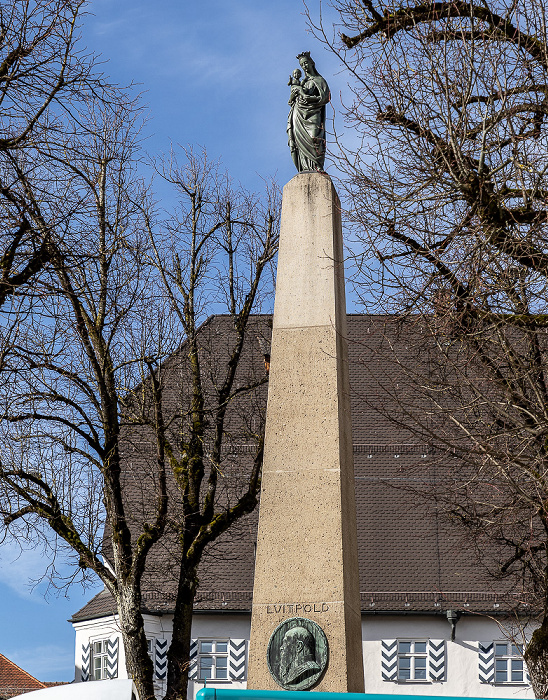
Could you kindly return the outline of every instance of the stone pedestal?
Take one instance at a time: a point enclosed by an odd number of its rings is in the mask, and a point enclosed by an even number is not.
[[[264,459],[253,602],[248,680],[248,688],[281,690],[267,667],[267,646],[272,633],[285,619],[297,617],[314,621],[324,630],[330,650],[327,668],[312,690],[339,692],[364,692],[355,502],[348,371],[342,237],[339,199],[328,175],[301,172],[284,187],[272,344]]]

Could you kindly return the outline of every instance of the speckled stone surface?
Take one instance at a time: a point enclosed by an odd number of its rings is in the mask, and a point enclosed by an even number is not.
[[[291,617],[305,617],[318,623],[327,635],[330,659],[325,673],[313,690],[339,692],[364,692],[360,616],[360,606],[349,389],[346,318],[340,204],[331,180],[326,174],[308,173],[296,176],[284,188],[276,296],[273,329],[264,462],[253,600],[248,689],[280,689],[268,671],[266,653],[269,638],[280,622]]]

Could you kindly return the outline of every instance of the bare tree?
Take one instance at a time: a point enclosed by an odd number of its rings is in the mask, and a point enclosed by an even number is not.
[[[50,546],[53,536],[82,569],[96,572],[116,601],[128,668],[143,699],[154,698],[152,663],[148,654],[142,611],[150,552],[166,536],[179,547],[173,638],[170,649],[167,698],[186,698],[191,619],[200,561],[206,547],[257,504],[262,460],[262,424],[247,436],[256,449],[251,463],[231,465],[222,453],[225,443],[242,428],[237,417],[239,397],[251,393],[266,382],[264,368],[248,380],[239,369],[251,313],[259,307],[262,295],[273,289],[266,276],[277,249],[277,199],[271,192],[265,202],[233,189],[228,180],[202,158],[189,157],[187,168],[172,168],[169,177],[180,190],[180,214],[162,223],[136,173],[133,159],[138,137],[132,104],[125,109],[91,111],[84,139],[78,130],[66,144],[66,159],[57,166],[73,174],[63,200],[79,203],[65,216],[67,231],[28,299],[22,296],[9,310],[16,322],[8,326],[10,342],[5,344],[2,398],[3,446],[0,467],[0,502],[5,524],[17,536],[35,542],[40,535]],[[219,311],[224,304],[233,325],[220,353],[207,342],[199,324],[209,310]],[[131,488],[132,470],[126,458],[134,438],[147,458],[138,504]],[[40,186],[27,176],[26,193],[37,213],[41,210]],[[109,566],[100,557],[105,552]]]
[[[546,371],[548,250],[546,245],[548,48],[546,4],[538,2],[433,2],[376,3],[369,0],[343,0],[335,3],[343,23],[339,42],[323,37],[338,54],[349,71],[353,96],[345,111],[348,146],[341,137],[338,163],[342,169],[349,223],[364,251],[356,260],[365,303],[407,316],[407,329],[415,318],[414,341],[422,335],[425,352],[418,363],[391,351],[393,360],[413,388],[405,398],[385,387],[399,407],[397,421],[444,452],[459,455],[436,496],[446,513],[470,532],[478,550],[500,576],[513,577],[515,588],[540,612],[539,623],[524,652],[536,696],[548,696],[548,483],[547,458],[548,400]]]
[[[267,380],[264,371],[245,376],[240,367],[250,316],[273,287],[267,275],[277,248],[277,194],[271,189],[264,200],[238,191],[204,157],[189,157],[188,168],[169,167],[164,173],[180,191],[180,214],[162,222],[138,173],[137,160],[140,116],[136,100],[108,84],[95,72],[93,58],[77,50],[77,22],[86,3],[79,0],[27,0],[4,3],[0,9],[0,260],[0,305],[3,315],[0,342],[1,400],[0,505],[7,532],[34,547],[40,541],[51,558],[49,576],[61,585],[54,560],[61,553],[74,562],[70,580],[96,573],[116,600],[129,671],[143,699],[154,697],[152,665],[148,654],[142,614],[143,588],[150,584],[151,554],[165,539],[179,547],[175,620],[169,670],[168,697],[186,697],[192,604],[197,584],[197,569],[205,548],[257,504],[262,456],[262,423],[250,419],[240,398],[254,393]],[[147,456],[140,510],[135,508],[127,457],[135,435]],[[225,309],[232,320],[221,354],[199,328],[207,314]],[[243,431],[256,452],[250,462],[231,464],[222,446]]]
[[[219,173],[216,165],[208,162],[205,152],[198,156],[188,151],[183,168],[174,159],[162,169],[163,176],[175,186],[183,206],[177,215],[166,222],[166,236],[159,241],[149,223],[152,261],[159,273],[172,310],[185,339],[178,421],[165,431],[165,446],[171,471],[176,483],[179,511],[173,514],[171,525],[176,534],[179,554],[172,640],[168,653],[168,700],[186,698],[193,608],[198,582],[198,566],[207,548],[242,516],[251,512],[258,503],[263,452],[265,393],[258,391],[267,379],[264,367],[243,371],[242,366],[249,343],[256,342],[251,317],[273,293],[272,263],[277,250],[279,201],[277,189],[271,185],[263,202],[256,196],[234,188],[227,176]],[[224,310],[230,320],[225,338],[208,339],[198,324],[206,309]],[[225,452],[231,443],[242,439],[254,448],[251,458],[232,465]]]
[[[61,157],[59,137],[69,124],[72,130],[90,99],[101,100],[105,105],[119,101],[120,95],[108,87],[94,67],[94,59],[77,47],[78,22],[85,5],[83,0],[12,0],[0,6],[0,306],[21,286],[27,285],[50,260],[54,250],[57,236],[62,234],[62,221],[49,221],[50,228],[44,228],[45,221],[37,216],[25,187],[25,172],[51,169],[56,157]],[[55,197],[55,191],[44,190],[42,195],[50,199]]]
[[[64,158],[55,157],[57,176],[50,179],[51,171],[19,168],[28,203],[46,231],[52,218],[63,228],[64,235],[55,241],[47,266],[34,281],[32,292],[18,294],[4,313],[13,320],[9,342],[4,342],[2,409],[3,435],[0,474],[4,523],[17,536],[58,542],[71,550],[79,567],[94,570],[116,597],[130,666],[142,696],[151,698],[152,668],[147,654],[139,598],[139,578],[149,541],[162,534],[162,512],[152,515],[151,531],[142,539],[137,557],[133,553],[120,492],[120,431],[123,397],[146,366],[145,357],[158,357],[158,333],[144,333],[135,320],[146,318],[148,279],[138,260],[142,246],[138,233],[138,210],[131,199],[146,196],[136,181],[132,161],[136,138],[132,106],[115,111],[91,104],[85,123],[80,122],[64,139]],[[115,554],[114,573],[101,561],[101,532],[105,521],[112,528]]]

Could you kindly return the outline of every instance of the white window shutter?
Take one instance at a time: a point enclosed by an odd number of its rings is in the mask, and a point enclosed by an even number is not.
[[[381,669],[382,679],[386,681],[397,681],[397,651],[398,649],[397,640],[381,640]]]
[[[189,680],[196,680],[198,673],[197,663],[198,659],[198,639],[191,639],[189,659],[189,672],[188,676]]]
[[[493,684],[495,679],[494,658],[494,645],[492,641],[488,642],[478,642],[478,662],[479,682],[487,684]]]
[[[229,678],[233,681],[244,681],[246,678],[246,648],[247,644],[245,639],[229,639]]]
[[[167,676],[167,657],[168,643],[166,639],[156,638],[155,643],[155,650],[154,658],[155,666],[154,670],[156,679],[161,680],[165,680]]]
[[[108,648],[107,667],[107,677],[110,679],[114,679],[118,677],[118,661],[119,643],[119,639],[117,636],[107,641]]]
[[[81,664],[81,681],[84,682],[88,681],[90,677],[91,648],[91,643],[88,642],[88,644],[82,645]]]
[[[428,656],[429,680],[433,682],[440,682],[445,680],[445,640],[428,639]]]

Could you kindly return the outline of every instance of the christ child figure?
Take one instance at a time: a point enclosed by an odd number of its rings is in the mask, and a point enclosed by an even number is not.
[[[290,98],[288,102],[291,105],[295,100],[299,94],[299,90],[292,89],[296,86],[301,87],[302,83],[301,79],[302,73],[300,69],[295,69],[289,79],[288,84],[291,88],[291,93]]]

